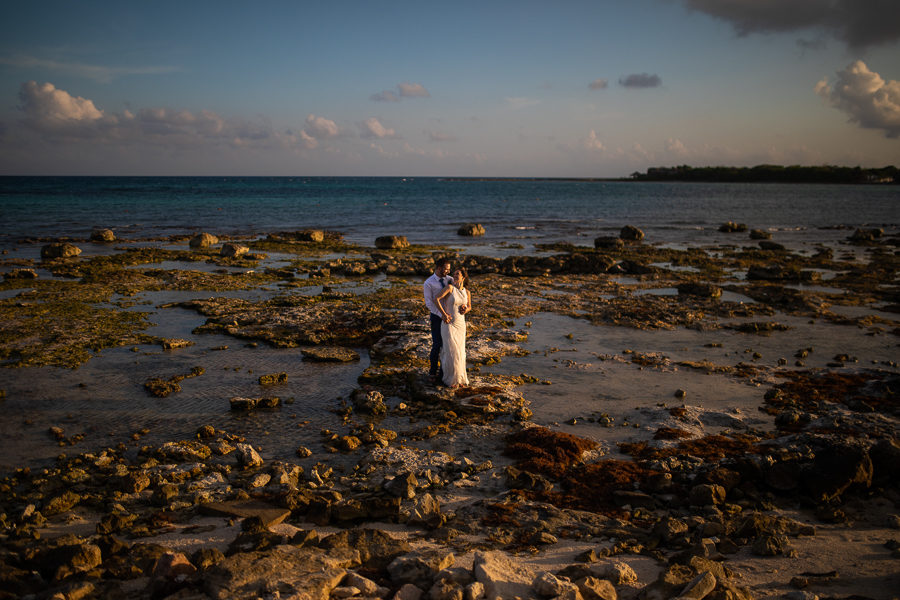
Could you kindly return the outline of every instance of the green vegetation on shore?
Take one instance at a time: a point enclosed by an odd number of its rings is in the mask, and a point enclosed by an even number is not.
[[[646,173],[634,172],[630,178],[639,181],[731,182],[740,183],[821,183],[844,184],[900,184],[900,169],[894,166],[878,168],[844,167],[828,165],[818,166],[785,166],[764,164],[751,167],[718,166],[712,167],[693,167],[686,165],[671,167],[657,167],[649,168]]]

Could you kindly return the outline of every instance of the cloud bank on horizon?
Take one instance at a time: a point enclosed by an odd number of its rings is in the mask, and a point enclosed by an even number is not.
[[[431,65],[444,53],[422,49],[420,57],[396,56],[387,71],[399,73],[392,88],[363,82],[371,76],[329,78],[328,73],[354,70],[352,61],[322,65],[323,74],[293,85],[299,93],[291,97],[283,80],[259,78],[256,84],[217,95],[190,81],[188,74],[203,73],[198,66],[136,66],[29,56],[37,49],[0,47],[0,94],[12,92],[14,106],[0,113],[0,166],[0,174],[33,173],[211,174],[372,174],[617,176],[663,164],[855,163],[873,167],[900,163],[900,52],[900,3],[876,0],[644,0],[645,8],[672,11],[656,33],[671,36],[657,47],[623,57],[609,51],[629,41],[572,36],[579,44],[597,44],[592,55],[576,60],[569,47],[559,49],[571,62],[560,63],[551,46],[535,51],[520,44],[503,56],[505,37],[489,48],[499,57],[473,50],[476,61]],[[290,99],[271,112],[256,106],[267,94]],[[550,32],[561,25],[557,13],[542,12]],[[115,100],[142,89],[151,102]],[[671,25],[676,16],[692,42],[670,46],[684,35]],[[178,85],[144,85],[134,82],[179,80]],[[723,24],[732,35],[719,36],[716,25]],[[154,64],[174,64],[163,55]],[[249,100],[228,102],[232,94]],[[873,62],[891,70],[881,74]],[[468,42],[452,46],[459,53]],[[540,77],[545,71],[557,80]]]

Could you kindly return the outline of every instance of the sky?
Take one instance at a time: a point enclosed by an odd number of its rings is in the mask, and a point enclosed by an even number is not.
[[[201,175],[619,177],[659,165],[793,165],[900,166],[900,2],[894,0],[588,0],[326,1],[254,2],[189,0],[144,2],[52,1],[0,3],[0,175]]]

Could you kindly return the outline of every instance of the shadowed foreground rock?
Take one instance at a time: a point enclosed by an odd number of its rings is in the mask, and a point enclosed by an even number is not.
[[[204,577],[204,591],[215,599],[271,597],[275,591],[282,597],[289,597],[298,600],[328,600],[332,591],[337,587],[347,574],[347,569],[359,563],[359,555],[356,551],[330,550],[327,555],[315,548],[280,546],[269,552],[240,553],[227,558],[207,571]]]

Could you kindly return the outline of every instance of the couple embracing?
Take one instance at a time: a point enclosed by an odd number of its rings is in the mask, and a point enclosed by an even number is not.
[[[465,268],[459,267],[451,271],[451,261],[445,257],[435,261],[434,273],[423,283],[425,303],[430,312],[430,321],[432,341],[429,376],[432,384],[442,384],[452,388],[468,385],[465,345],[466,337],[466,323],[465,316],[471,309],[471,296],[467,287],[468,277]]]

